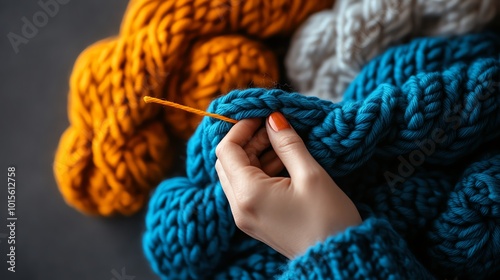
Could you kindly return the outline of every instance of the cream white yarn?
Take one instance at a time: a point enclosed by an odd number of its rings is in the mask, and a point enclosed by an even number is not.
[[[296,90],[304,94],[316,96],[336,102],[341,101],[343,93],[349,84],[353,80],[364,64],[391,46],[409,38],[419,36],[457,35],[476,31],[484,27],[496,14],[500,8],[500,0],[337,0],[333,9],[319,12],[311,16],[301,27],[294,36],[285,61],[288,76]]]

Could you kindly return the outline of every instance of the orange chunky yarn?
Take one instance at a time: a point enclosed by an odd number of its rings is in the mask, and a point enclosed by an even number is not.
[[[119,36],[100,41],[86,49],[76,61],[70,81],[69,103],[68,108],[70,126],[62,135],[55,158],[54,171],[59,188],[67,203],[88,214],[110,215],[118,213],[126,215],[133,214],[141,208],[153,187],[165,176],[172,163],[173,153],[168,136],[170,130],[184,139],[191,135],[200,118],[175,109],[170,109],[144,104],[142,96],[164,98],[199,109],[205,109],[211,99],[234,88],[251,86],[268,87],[278,79],[278,65],[273,52],[255,40],[276,36],[288,36],[312,13],[330,7],[334,1],[283,0],[132,0],[125,14]]]
[[[175,72],[166,91],[166,99],[195,108],[207,108],[211,100],[222,93],[226,93],[235,88],[244,88],[250,85],[258,87],[272,87],[278,78],[278,66],[274,54],[261,44],[239,35],[226,35],[199,41],[194,47],[185,67],[180,71]],[[165,116],[167,121],[176,135],[186,139],[190,136],[202,118],[187,112],[175,110],[165,110]]]

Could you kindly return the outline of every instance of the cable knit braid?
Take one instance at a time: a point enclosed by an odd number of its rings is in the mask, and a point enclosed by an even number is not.
[[[353,229],[314,247],[311,252],[286,266],[284,261],[275,252],[237,230],[214,167],[216,161],[215,148],[233,124],[205,117],[188,143],[186,168],[187,176],[169,179],[162,182],[152,197],[146,217],[146,230],[143,239],[145,253],[155,271],[165,279],[206,278],[215,277],[239,279],[240,275],[253,275],[249,278],[268,279],[281,273],[285,279],[313,279],[330,275],[352,278],[382,275],[396,279],[426,279],[430,276],[417,261],[405,244],[428,236],[435,243],[426,256],[439,266],[430,272],[440,275],[445,274],[441,268],[455,267],[453,272],[472,275],[482,267],[480,262],[500,253],[499,219],[500,213],[492,204],[496,197],[488,198],[489,212],[479,211],[460,203],[461,197],[452,194],[461,188],[467,188],[462,195],[471,195],[469,187],[482,194],[473,198],[483,199],[490,194],[480,189],[486,185],[469,179],[453,188],[464,168],[450,168],[450,164],[464,159],[482,145],[500,135],[500,36],[492,34],[476,34],[450,39],[449,44],[439,38],[418,39],[389,51],[381,57],[381,61],[399,61],[400,57],[412,57],[406,52],[427,47],[426,55],[405,59],[398,63],[386,63],[372,62],[381,73],[388,73],[370,93],[363,93],[364,99],[347,101],[340,104],[279,90],[256,89],[236,90],[213,101],[208,110],[235,119],[265,117],[275,111],[281,111],[301,136],[312,155],[332,176],[341,181],[375,165],[388,166],[399,156],[411,157],[414,151],[420,150],[420,144],[434,137],[436,131],[442,131],[446,137],[434,145],[434,150],[417,166],[419,171],[395,184],[369,185],[370,177],[363,185],[368,191],[341,184],[348,194],[358,191],[367,196],[351,195],[356,203],[366,204],[375,220],[366,221],[359,229]],[[461,212],[474,211],[476,217],[467,225],[465,215],[449,240],[445,233],[454,220],[447,212],[446,204],[465,207]],[[472,52],[465,61],[437,60],[431,58],[454,49],[449,46],[460,46],[464,53],[479,41],[487,52]],[[462,243],[479,239],[474,229],[480,226],[482,234],[488,227],[491,231],[488,250],[476,250]],[[427,63],[434,63],[437,70],[409,75],[403,84],[395,83],[401,73]],[[480,169],[477,177],[492,176],[490,171]],[[496,260],[480,276],[494,272]],[[484,215],[492,215],[487,223],[481,223],[480,218]],[[370,80],[365,70],[357,79]],[[423,167],[430,164],[435,171],[427,173]],[[354,251],[359,258],[345,258]],[[371,247],[377,254],[362,252]],[[379,160],[380,164],[369,164],[371,159]],[[248,264],[263,260],[256,267]],[[444,261],[442,255],[453,254]],[[469,262],[470,266],[463,266],[462,261]],[[470,177],[467,170],[463,178]],[[448,247],[455,245],[452,253]]]
[[[303,94],[316,96],[336,102],[342,100],[344,92],[349,84],[368,61],[384,51],[390,46],[412,37],[421,36],[451,35],[464,34],[481,29],[493,18],[500,8],[499,1],[493,0],[454,0],[448,1],[430,0],[338,0],[332,10],[320,11],[309,18],[294,35],[286,60],[287,73],[294,87]]]
[[[145,105],[141,98],[146,95],[168,99],[204,110],[210,100],[235,88],[254,86],[259,87],[271,87],[279,78],[277,61],[272,51],[256,40],[266,39],[272,36],[287,36],[312,13],[331,6],[334,1],[286,0],[215,0],[133,0],[126,11],[119,36],[97,42],[82,53],[75,64],[70,82],[69,103],[68,109],[70,126],[63,134],[55,157],[54,173],[60,190],[68,204],[85,213],[105,215],[134,213],[143,205],[152,187],[156,185],[169,169],[174,151],[169,140],[169,130],[183,138],[190,136],[200,119],[174,109],[164,110],[158,106]]]
[[[455,178],[451,178],[446,172],[421,170],[406,180],[403,185],[396,188],[392,188],[387,184],[382,184],[375,186],[367,186],[359,187],[355,185],[348,187],[356,190],[351,199],[362,202],[373,207],[373,208],[364,209],[365,212],[376,212],[378,217],[383,217],[390,221],[394,229],[408,241],[414,241],[429,225],[430,221],[436,219],[443,207],[450,192],[453,188],[453,183]]]
[[[362,190],[358,201],[368,205],[357,204],[364,211],[373,211],[360,227],[349,229],[340,235],[329,238],[323,244],[312,247],[302,256],[290,262],[280,279],[329,279],[333,278],[360,279],[372,278],[395,279],[434,279],[416,261],[411,259],[413,255],[406,249],[407,243],[417,251],[424,249],[424,253],[420,253],[420,259],[429,264],[435,275],[448,279],[487,279],[500,270],[500,261],[497,257],[500,253],[500,216],[498,199],[500,171],[500,152],[496,152],[474,163],[465,170],[462,180],[455,187],[451,186],[449,174],[436,172],[427,173],[423,172],[410,178],[399,186],[396,191],[384,185]],[[382,226],[387,219],[400,236],[388,230],[388,226]],[[422,241],[422,236],[431,238],[430,242]],[[445,209],[447,205],[454,205],[459,207]],[[390,267],[392,269],[381,269],[374,266]],[[446,224],[440,224],[446,215]],[[471,182],[479,177],[481,182]],[[379,240],[381,234],[385,240]],[[369,197],[374,194],[379,198]]]
[[[500,156],[498,152],[481,161],[474,163],[465,173],[462,179],[455,187],[451,193],[446,204],[446,209],[434,221],[427,234],[429,255],[437,262],[431,263],[445,275],[460,275],[466,272],[470,278],[485,278],[494,270],[500,271]]]

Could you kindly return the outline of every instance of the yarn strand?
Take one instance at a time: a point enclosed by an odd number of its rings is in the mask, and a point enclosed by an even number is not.
[[[217,114],[208,112],[191,107],[185,105],[179,104],[174,102],[148,96],[144,96],[143,100],[147,103],[154,103],[179,109],[192,113],[202,116],[206,116],[214,118],[235,124],[239,121]]]

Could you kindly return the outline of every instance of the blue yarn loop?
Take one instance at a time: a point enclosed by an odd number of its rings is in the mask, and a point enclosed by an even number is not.
[[[428,254],[434,258],[442,260],[432,265],[450,274],[459,275],[464,269],[470,276],[482,278],[488,276],[490,271],[500,270],[500,152],[472,164],[466,171],[463,177],[454,188],[446,202],[446,208],[437,218],[433,220],[430,229],[426,234]]]
[[[486,277],[500,268],[499,258],[491,257],[500,255],[499,154],[480,160],[470,160],[471,155],[488,141],[497,141],[500,131],[500,36],[492,34],[475,34],[448,39],[422,38],[392,49],[368,64],[348,90],[347,96],[357,97],[337,104],[276,89],[256,89],[236,90],[211,102],[209,111],[235,119],[266,117],[274,111],[282,112],[301,136],[312,155],[338,182],[346,182],[360,174],[372,174],[356,185],[341,185],[360,208],[369,210],[370,216],[389,222],[366,227],[374,227],[374,237],[352,238],[345,252],[360,251],[367,242],[375,242],[376,248],[386,248],[409,263],[415,261],[410,248],[427,246],[416,254],[418,258],[430,260],[426,266],[434,275]],[[164,180],[152,196],[146,217],[146,231],[143,238],[144,251],[154,270],[165,279],[219,278],[224,279],[268,279],[278,275],[298,275],[287,270],[284,258],[268,247],[238,231],[214,168],[216,160],[215,148],[233,125],[216,119],[204,118],[187,146],[186,176]],[[322,257],[320,262],[307,254],[296,261],[311,262],[300,266],[350,277],[342,272],[377,273],[397,278],[388,256],[380,260],[366,259],[366,264],[350,264],[350,270],[342,267],[311,268],[312,263],[330,265]],[[403,276],[425,275],[421,265],[408,265],[415,270]],[[394,231],[402,240],[376,245],[394,236]],[[465,168],[449,168],[454,164],[466,159]],[[397,166],[390,179],[386,175],[390,166]],[[408,242],[409,250],[403,245],[401,250],[393,247]],[[386,230],[375,230],[378,226],[391,227]]]
[[[498,57],[499,38],[493,33],[480,33],[452,39],[442,38],[416,40],[412,43],[388,49],[385,53],[375,58],[361,70],[361,72],[357,77],[349,86],[344,95],[344,100],[364,100],[380,83],[389,83],[400,88],[410,77],[420,73],[441,72],[452,65],[458,63],[468,63],[482,57]]]

